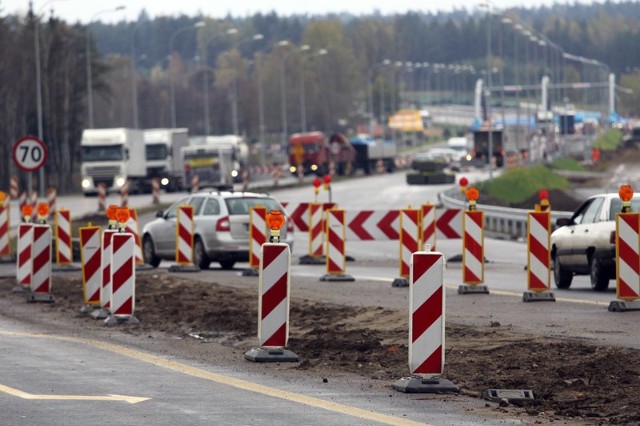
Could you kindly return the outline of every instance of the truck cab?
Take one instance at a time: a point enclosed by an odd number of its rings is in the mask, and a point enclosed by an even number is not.
[[[291,165],[290,170],[293,174],[298,173],[298,168],[301,167],[304,174],[309,174],[314,173],[318,175],[323,175],[329,173],[332,163],[338,175],[350,174],[354,171],[356,154],[354,149],[343,134],[337,133],[327,136],[322,132],[309,132],[307,133],[299,133],[291,135],[289,142],[289,161]]]
[[[187,146],[189,141],[188,136],[188,129],[184,128],[176,129],[165,128],[167,129],[149,129],[144,131],[145,151],[145,155],[147,163],[147,186],[150,187],[153,179],[158,178],[162,189],[169,191],[177,191],[181,190],[185,187],[184,163],[181,151],[182,147]]]

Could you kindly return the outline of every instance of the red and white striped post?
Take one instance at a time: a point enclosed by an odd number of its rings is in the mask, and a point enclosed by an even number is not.
[[[117,232],[112,236],[111,251],[111,290],[110,308],[111,314],[105,321],[105,325],[111,325],[123,323],[132,324],[140,323],[134,315],[135,305],[135,290],[136,278],[135,267],[136,263],[135,258],[135,252],[136,246],[133,234],[126,232]]]
[[[199,190],[199,176],[196,174],[194,174],[191,178],[191,192],[194,193],[198,192]]]
[[[55,213],[55,230],[56,252],[56,263],[59,265],[70,265],[72,262],[72,238],[71,215],[70,211],[66,209],[61,209]]]
[[[49,215],[50,217],[55,216],[56,212],[56,204],[57,190],[52,187],[47,190],[47,201],[49,209]]]
[[[120,206],[122,207],[126,207],[128,206],[129,196],[129,181],[125,179],[125,181],[121,188],[120,194],[121,196],[121,202]]]
[[[152,181],[152,203],[155,204],[159,204],[160,202],[160,180],[158,177],[154,177]]]
[[[346,214],[344,209],[332,209],[327,211],[326,216],[326,236],[327,234],[326,261],[327,273],[319,281],[355,281],[353,276],[346,274]]]
[[[17,254],[16,279],[18,286],[13,289],[14,292],[24,292],[28,290],[31,282],[32,261],[33,223],[20,223],[18,229]]]
[[[106,210],[106,204],[107,196],[106,185],[102,182],[98,184],[97,193],[98,191],[98,212],[102,212]]]
[[[176,238],[176,265],[172,265],[169,269],[170,272],[196,272],[200,271],[199,266],[195,265],[193,261],[194,253],[194,215],[193,206],[185,204],[178,207],[177,211]]]
[[[129,208],[129,217],[126,222],[126,232],[130,233],[134,235],[135,251],[136,264],[139,265],[144,264],[144,260],[142,250],[137,212],[136,208]]]
[[[251,207],[249,213],[249,268],[243,271],[243,276],[259,276],[260,256],[260,252],[263,244],[267,242],[266,208],[262,207]]]
[[[10,181],[10,196],[11,200],[15,200],[18,199],[19,195],[19,184],[18,177],[16,176],[11,176]]]
[[[551,215],[549,211],[533,211],[528,213],[527,218],[527,277],[528,291],[523,293],[523,302],[540,301],[555,301],[555,297],[550,290],[550,282],[551,260],[550,253]]]
[[[456,392],[459,390],[450,381],[436,377],[443,373],[445,360],[445,310],[444,269],[445,261],[442,253],[433,252],[417,252],[412,254],[410,277],[411,283],[409,291],[410,305],[409,328],[409,368],[412,376],[400,379],[392,386],[398,391],[410,393]]]
[[[324,252],[323,211],[323,206],[319,203],[309,203],[309,256],[313,258],[320,258],[324,256]],[[321,263],[325,263],[323,259]]]
[[[436,249],[436,209],[435,205],[429,204],[422,204],[420,211],[420,250],[425,251],[435,251]]]
[[[33,227],[32,260],[32,267],[30,287],[30,292],[27,296],[27,303],[40,302],[53,303],[54,299],[51,293],[51,255],[52,233],[50,225],[36,224]]]
[[[407,209],[401,209],[399,215],[400,219],[399,250],[399,277],[392,282],[392,287],[405,287],[409,286],[410,263],[412,254],[419,250],[419,242],[420,238],[419,225],[420,210],[409,208]]]
[[[469,203],[468,210],[463,211],[463,250],[462,261],[463,283],[458,289],[459,294],[477,293],[486,294],[490,293],[486,285],[481,285],[484,281],[484,217],[483,212],[477,211],[476,202],[479,196],[478,190],[474,187],[469,187],[465,193]]]
[[[90,315],[95,319],[104,319],[108,317],[110,313],[111,291],[111,251],[112,237],[117,233],[117,229],[113,228],[113,224],[110,222],[110,227],[102,232],[101,247],[101,263],[100,267],[101,279],[100,302],[100,308],[93,311]]]
[[[101,238],[100,227],[93,226],[89,223],[87,227],[81,227],[79,230],[82,271],[83,293],[84,306],[80,311],[84,313],[88,313],[100,307],[100,297],[102,281],[101,260]]]
[[[9,201],[7,201],[5,193],[0,191],[0,260],[11,260],[11,251],[9,234],[10,224],[10,205]]]

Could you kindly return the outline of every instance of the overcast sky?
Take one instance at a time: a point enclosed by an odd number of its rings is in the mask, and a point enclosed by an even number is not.
[[[178,16],[182,14],[194,16],[200,13],[206,16],[220,18],[229,14],[236,17],[245,17],[259,12],[264,13],[274,11],[279,15],[307,14],[311,15],[335,12],[348,12],[354,14],[368,14],[378,11],[383,14],[404,13],[408,11],[435,12],[465,8],[471,11],[479,9],[484,1],[478,0],[461,1],[457,0],[319,0],[315,1],[285,0],[232,0],[228,2],[219,0],[40,0],[34,0],[34,10],[43,13],[53,9],[56,16],[72,23],[79,21],[85,23],[93,19],[112,22],[124,19],[129,21],[136,20],[141,10],[145,9],[151,17],[164,16]],[[557,3],[593,3],[593,0],[556,1],[552,0],[489,0],[495,9],[505,9],[511,7],[535,7]],[[29,0],[0,0],[0,15],[11,13],[24,14],[28,9]],[[121,5],[127,5],[124,10],[115,12],[111,10]]]

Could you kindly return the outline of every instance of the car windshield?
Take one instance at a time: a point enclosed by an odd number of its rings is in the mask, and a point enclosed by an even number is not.
[[[245,215],[249,214],[249,208],[258,206],[265,207],[267,211],[274,210],[281,210],[281,207],[277,201],[271,198],[253,198],[245,197],[239,198],[226,198],[225,201],[230,215]]]
[[[615,214],[621,212],[622,208],[622,200],[618,198],[614,198],[611,202],[611,208],[609,214],[609,220],[615,220]],[[631,200],[631,212],[640,212],[640,198],[635,198]]]

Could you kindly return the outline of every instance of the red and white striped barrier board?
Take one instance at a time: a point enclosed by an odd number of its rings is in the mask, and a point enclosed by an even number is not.
[[[52,234],[51,227],[48,225],[37,224],[33,226],[32,267],[30,287],[32,295],[49,295],[51,292],[51,254]]]
[[[83,287],[83,296],[85,304],[95,306],[100,305],[100,297],[102,280],[101,265],[101,238],[100,227],[94,226],[87,226],[79,229]]]
[[[420,213],[420,250],[436,251],[436,206],[429,204],[425,204],[421,206]]]
[[[400,244],[399,269],[400,273],[400,277],[409,278],[410,274],[410,267],[412,254],[418,251],[419,247],[419,210],[415,209],[402,209],[400,212],[400,236],[399,240]]]
[[[193,206],[189,205],[180,205],[177,210],[176,244],[176,263],[182,265],[193,265],[193,260],[194,232]]]
[[[54,188],[49,188],[47,191],[47,201],[49,209],[49,215],[50,217],[55,216],[56,210],[56,204],[57,190]]]
[[[38,212],[37,214],[38,194],[37,192],[32,190],[29,194],[27,202],[32,206],[33,210],[33,212],[31,218],[32,221],[35,222],[37,218]]]
[[[115,317],[132,317],[135,309],[135,251],[136,247],[135,242],[134,235],[127,232],[117,232],[112,236],[111,251],[111,289],[110,312]]]
[[[135,249],[136,264],[143,264],[144,262],[142,251],[141,241],[140,237],[138,221],[137,210],[134,208],[129,208],[130,214],[130,218],[126,223],[126,227],[125,231],[134,235]]]
[[[550,212],[529,212],[527,219],[528,238],[527,265],[528,289],[537,292],[550,290],[550,244],[551,222]]]
[[[152,203],[155,204],[159,204],[160,202],[160,181],[157,177],[152,180]]]
[[[412,255],[411,262],[410,309],[409,336],[409,367],[412,374],[417,375],[439,375],[443,372],[445,357],[445,301],[444,280],[444,257],[442,253],[436,252],[417,252]]]
[[[309,203],[301,203],[294,208],[290,215],[291,220],[296,228],[301,232],[308,232],[309,228],[307,220],[308,220],[308,213]],[[285,205],[285,203],[282,204]]]
[[[18,228],[17,254],[16,280],[18,284],[24,288],[28,288],[31,282],[32,262],[33,224],[31,223],[21,223]]]
[[[129,181],[125,180],[120,192],[121,198],[121,207],[126,207],[128,206],[129,196]]]
[[[106,209],[106,202],[107,196],[106,185],[103,183],[99,183],[97,191],[98,191],[98,210],[99,212],[107,210]]]
[[[266,208],[262,207],[251,207],[249,216],[250,220],[249,233],[250,246],[249,261],[249,267],[253,269],[258,269],[260,265],[260,252],[263,244],[267,242]]]
[[[11,200],[15,200],[18,199],[19,195],[19,190],[18,177],[16,176],[11,176],[10,181],[10,196]]]
[[[198,192],[199,190],[199,176],[196,174],[194,174],[191,179],[191,192],[194,193]]]
[[[102,234],[101,266],[102,278],[102,283],[100,297],[100,306],[106,310],[110,310],[111,294],[112,290],[111,281],[112,277],[111,266],[111,262],[112,258],[111,253],[112,238],[118,231],[114,229],[105,229]]]
[[[71,215],[70,210],[62,209],[55,213],[55,226],[56,232],[55,236],[56,240],[56,263],[59,265],[68,265],[72,263],[72,238]]]
[[[10,241],[9,237],[10,219],[9,203],[7,202],[6,206],[0,205],[0,257],[10,256]]]
[[[351,241],[386,240],[399,240],[399,211],[395,210],[383,211],[373,210],[351,211],[347,210],[346,215],[347,228],[346,235],[346,239]]]
[[[640,298],[640,241],[639,237],[640,229],[640,213],[618,213],[616,216],[616,266],[617,270],[616,289],[616,298],[623,300],[632,300]]]
[[[259,319],[258,334],[259,344],[264,347],[285,347],[288,341],[289,327],[290,255],[289,245],[281,243],[267,243],[262,246],[259,280]]]
[[[436,229],[436,239],[460,239],[463,235],[463,218],[462,209],[445,209],[443,210],[437,210]]]
[[[480,284],[484,282],[484,227],[483,229],[484,220],[483,211],[464,211],[463,222],[463,228],[464,232],[463,239],[463,282],[466,284]]]
[[[309,206],[309,256],[314,257],[320,257],[324,255],[324,212],[321,204],[317,203],[311,203]]]
[[[345,245],[346,233],[346,219],[345,210],[341,209],[333,209],[327,211],[326,223],[327,245],[326,250],[327,254],[326,258],[327,274],[344,274],[346,271],[346,249]]]

